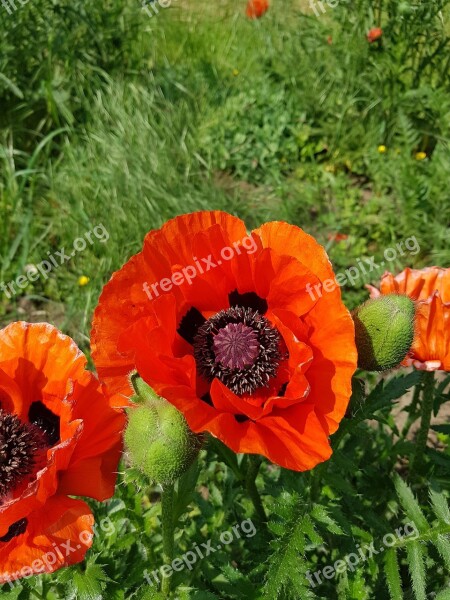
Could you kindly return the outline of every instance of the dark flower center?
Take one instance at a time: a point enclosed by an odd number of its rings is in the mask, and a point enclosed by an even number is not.
[[[46,437],[39,427],[31,423],[23,423],[16,415],[8,413],[0,409],[0,499],[5,497],[23,482],[35,469],[47,445]]]
[[[206,321],[198,330],[194,338],[194,353],[199,373],[209,381],[217,377],[230,389],[237,394],[250,394],[259,388],[268,386],[270,379],[275,376],[282,357],[280,349],[281,338],[278,332],[264,316],[252,308],[233,307],[221,311]]]
[[[28,418],[30,422],[38,427],[45,435],[48,447],[50,447],[60,442],[60,417],[56,415],[44,405],[42,401],[36,401],[31,404],[28,415]]]
[[[0,537],[0,542],[6,543],[12,540],[13,538],[25,533],[28,523],[28,519],[24,518],[16,522],[11,525],[8,530],[6,534],[2,537]]]

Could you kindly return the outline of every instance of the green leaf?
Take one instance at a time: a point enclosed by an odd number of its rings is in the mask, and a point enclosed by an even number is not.
[[[401,503],[407,515],[413,522],[419,531],[425,531],[429,529],[429,526],[421,509],[411,490],[403,480],[398,476],[395,477],[395,486]]]
[[[450,571],[450,541],[445,536],[439,535],[436,540],[435,544],[449,571]]]
[[[431,501],[434,508],[435,512],[439,519],[445,523],[450,524],[450,512],[447,501],[444,495],[434,490],[430,490],[430,495]]]
[[[339,535],[344,535],[344,532],[335,520],[330,517],[326,508],[321,505],[315,504],[311,512],[311,517],[323,524],[326,525],[328,530],[333,533]]]
[[[94,563],[90,560],[87,564],[85,571],[75,570],[72,577],[71,587],[73,588],[76,593],[77,600],[103,600],[103,592],[106,586],[106,582],[108,579],[101,566]]]
[[[390,595],[391,600],[402,600],[403,596],[400,574],[396,549],[390,548],[386,553],[384,558],[386,579]]]
[[[422,547],[418,541],[412,541],[407,546],[407,552],[409,564],[409,568],[411,575],[412,585],[416,600],[426,600],[426,579],[424,555]]]

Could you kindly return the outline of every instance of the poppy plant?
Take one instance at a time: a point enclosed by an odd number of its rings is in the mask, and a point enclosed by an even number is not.
[[[246,11],[246,17],[253,19],[260,18],[266,13],[269,8],[269,4],[268,0],[248,0]]]
[[[383,32],[381,28],[377,27],[376,28],[372,28],[368,31],[367,35],[367,39],[369,43],[373,43],[378,40],[382,38],[383,34]]]
[[[102,501],[114,495],[116,472],[122,446],[121,435],[125,419],[123,412],[113,407],[114,402],[93,374],[86,370],[86,359],[72,340],[48,324],[31,324],[17,321],[0,331],[0,584],[37,573],[52,572],[61,567],[81,561],[92,543],[93,517],[87,503],[68,496],[86,496]]]
[[[192,430],[197,433],[208,431],[236,452],[264,455],[277,464],[295,470],[308,470],[331,456],[328,436],[336,431],[348,405],[351,392],[351,379],[356,367],[356,352],[353,320],[341,300],[339,287],[313,297],[306,291],[309,284],[320,290],[321,282],[334,277],[326,252],[314,239],[299,228],[283,222],[266,223],[248,235],[241,219],[219,211],[202,211],[177,217],[146,236],[142,251],[130,259],[105,287],[95,312],[91,340],[94,361],[99,374],[112,391],[128,397],[133,393],[128,380],[129,373],[136,370],[148,385],[182,412]]]
[[[450,335],[449,331],[450,317],[450,268],[430,267],[420,270],[407,268],[402,272],[395,276],[388,272],[382,277],[379,290],[373,286],[367,286],[370,291],[371,297],[378,297],[383,294],[403,294],[408,296],[416,302],[416,321],[414,342],[409,354],[402,364],[406,366],[412,365],[417,369],[429,371],[440,370],[450,371]]]

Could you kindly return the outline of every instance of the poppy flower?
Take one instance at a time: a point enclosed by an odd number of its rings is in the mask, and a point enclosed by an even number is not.
[[[407,268],[396,276],[386,272],[381,279],[380,289],[368,285],[371,297],[377,297],[382,294],[405,294],[415,301],[417,306],[416,319],[416,328],[413,346],[408,356],[403,362],[404,366],[413,366],[418,369],[430,371],[439,370],[450,371],[450,268],[429,267],[421,270]]]
[[[269,4],[268,0],[248,0],[246,11],[246,17],[253,19],[260,18],[266,13],[269,8]]]
[[[373,43],[378,40],[382,38],[383,32],[384,31],[380,28],[376,27],[377,28],[372,28],[368,31],[367,35],[367,39],[369,43]]]
[[[357,364],[353,320],[341,301],[339,285],[324,292],[320,283],[334,276],[325,250],[314,239],[299,228],[283,222],[266,223],[248,235],[241,219],[219,211],[203,211],[174,218],[160,229],[147,234],[142,251],[130,259],[105,287],[95,312],[91,339],[93,356],[99,375],[113,393],[132,394],[128,379],[129,372],[136,370],[148,385],[183,413],[191,429],[196,433],[208,431],[236,452],[262,454],[279,465],[295,470],[308,470],[331,456],[328,436],[336,431],[345,412],[351,392],[351,378]]]
[[[347,234],[337,233],[329,233],[328,235],[327,233],[327,238],[329,241],[333,241],[338,242],[347,240],[349,236]]]
[[[109,396],[93,374],[86,370],[86,359],[72,340],[48,324],[31,324],[17,321],[0,331],[0,583],[44,572],[52,572],[61,567],[81,561],[92,542],[93,516],[87,504],[70,496],[87,496],[101,501],[113,496],[121,448],[121,434],[125,419],[122,411],[113,408],[114,398]]]

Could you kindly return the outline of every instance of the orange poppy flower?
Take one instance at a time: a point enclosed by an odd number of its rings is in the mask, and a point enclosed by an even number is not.
[[[404,366],[413,366],[418,369],[431,371],[438,370],[450,371],[450,268],[431,267],[420,270],[407,268],[396,276],[388,272],[383,275],[379,289],[368,285],[371,297],[377,297],[382,294],[405,294],[415,300],[417,306],[415,339],[411,350],[408,356],[403,362]]]
[[[327,233],[327,238],[329,241],[333,241],[338,242],[347,240],[349,236],[347,234],[337,233],[329,233],[328,235]]]
[[[268,0],[249,0],[247,5],[246,12],[246,17],[253,19],[260,18],[266,13],[269,8],[269,4]]]
[[[32,324],[17,322],[0,331],[0,584],[36,573],[49,572],[81,560],[92,543],[93,517],[87,503],[67,497],[82,495],[102,501],[114,494],[117,467],[121,451],[121,434],[125,419],[122,412],[112,407],[113,401],[92,373],[86,370],[86,360],[73,341],[48,324]]]
[[[378,28],[372,28],[368,31],[367,35],[367,39],[369,43],[373,43],[378,40],[382,38],[383,33],[383,29],[376,27]]]
[[[294,470],[308,470],[331,456],[328,435],[335,432],[345,412],[351,392],[351,378],[357,364],[353,321],[342,303],[338,285],[325,294],[320,282],[333,278],[333,271],[324,249],[301,229],[283,222],[268,223],[248,234],[242,220],[219,211],[203,211],[178,217],[146,235],[143,250],[116,272],[104,289],[94,316],[91,341],[94,361],[100,376],[115,394],[119,392],[128,397],[132,394],[128,381],[128,374],[134,370],[160,395],[167,399],[184,414],[191,429],[196,433],[209,431],[236,452],[261,454],[278,464]]]

